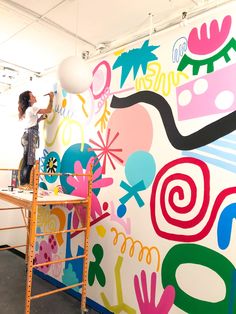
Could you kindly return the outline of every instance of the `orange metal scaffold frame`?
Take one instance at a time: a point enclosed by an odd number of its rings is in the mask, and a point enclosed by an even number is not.
[[[30,314],[31,299],[32,300],[77,287],[82,285],[81,302],[81,314],[87,312],[86,305],[87,286],[88,268],[88,249],[89,245],[90,223],[91,202],[92,194],[92,163],[88,174],[65,173],[54,173],[49,175],[63,176],[63,175],[70,176],[88,176],[88,192],[87,197],[83,198],[73,199],[68,198],[66,201],[58,200],[55,194],[55,199],[51,200],[45,200],[41,197],[40,201],[38,197],[39,179],[40,175],[48,175],[50,174],[39,171],[39,161],[36,161],[33,172],[33,196],[31,201],[22,199],[12,195],[10,195],[0,191],[0,199],[1,199],[15,205],[17,207],[8,207],[0,208],[0,210],[11,210],[20,209],[24,220],[24,225],[0,228],[0,230],[8,230],[20,228],[27,228],[27,235],[26,244],[12,246],[5,248],[1,248],[0,250],[7,250],[26,246],[25,260],[27,267],[26,294],[25,299],[25,314]],[[84,258],[82,282],[81,282],[68,286],[32,296],[33,269],[37,267],[78,259],[80,258]],[[66,233],[77,231],[84,231],[84,253],[83,255],[57,260],[38,264],[34,264],[34,255],[35,241],[37,237],[53,234]],[[76,229],[70,229],[41,233],[36,233],[38,205],[45,205],[68,204],[68,203],[77,204],[82,204],[87,208],[86,223],[83,227]],[[10,171],[20,169],[0,169]]]

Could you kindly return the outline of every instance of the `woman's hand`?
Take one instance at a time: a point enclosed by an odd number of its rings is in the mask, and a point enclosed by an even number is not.
[[[38,118],[37,122],[39,123],[41,121],[46,119],[47,118],[47,114],[43,114]]]
[[[50,101],[53,101],[54,97],[54,93],[52,91],[49,93]]]

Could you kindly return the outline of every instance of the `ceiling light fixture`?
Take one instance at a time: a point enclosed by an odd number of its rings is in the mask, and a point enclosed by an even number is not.
[[[151,43],[151,38],[153,33],[155,33],[155,30],[153,20],[154,15],[151,13],[147,14],[149,15],[149,40]]]
[[[76,29],[75,56],[71,56],[65,59],[59,64],[58,71],[58,75],[62,88],[69,93],[76,94],[81,93],[87,90],[90,86],[93,78],[92,71],[89,66],[84,60],[83,56],[83,52],[78,56],[78,6],[79,0],[76,0]]]
[[[183,27],[188,25],[187,13],[188,15],[187,11],[183,11],[181,17],[181,19],[180,26],[184,26]]]

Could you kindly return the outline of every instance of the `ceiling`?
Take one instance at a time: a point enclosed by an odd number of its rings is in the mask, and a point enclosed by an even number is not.
[[[0,0],[0,94],[9,89],[14,82],[25,76],[36,75],[40,76],[55,68],[66,57],[82,53],[84,58],[92,58],[149,34],[181,22],[183,12],[187,12],[187,17],[191,17],[211,8],[231,1],[227,0],[149,0],[142,1],[132,0],[121,0],[117,1],[106,0]]]

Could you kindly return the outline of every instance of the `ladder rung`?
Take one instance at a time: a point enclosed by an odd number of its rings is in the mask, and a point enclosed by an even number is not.
[[[26,247],[25,243],[24,245],[23,245],[9,246],[4,248],[0,248],[0,251],[13,249],[21,247]]]
[[[3,230],[17,229],[20,228],[25,228],[28,226],[23,225],[21,226],[16,226],[8,227],[0,228],[0,231]]]
[[[38,264],[34,264],[33,266],[34,268],[43,266],[52,264],[59,263],[67,261],[75,260],[76,259],[83,258],[86,256],[84,255],[80,255],[78,256],[73,257],[69,258],[68,258],[57,260],[55,260],[48,262]]]
[[[35,299],[50,295],[54,294],[58,292],[64,291],[70,289],[72,289],[78,286],[82,286],[84,283],[82,282],[80,283],[79,283],[72,285],[61,288],[51,291],[50,291],[43,293],[32,296],[31,297],[30,299],[32,300]]]
[[[11,210],[18,209],[22,209],[22,207],[6,207],[4,208],[0,208],[0,210]]]
[[[65,233],[79,231],[85,231],[86,229],[86,227],[82,228],[72,229],[57,231],[53,231],[44,233],[36,233],[35,235],[36,237],[48,235],[55,234]]]

